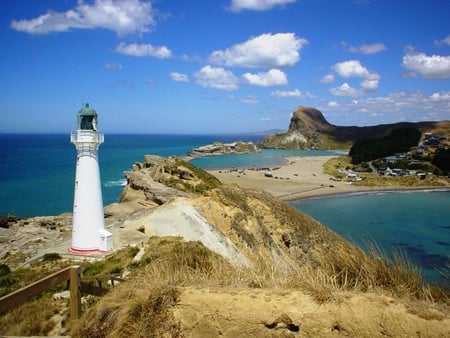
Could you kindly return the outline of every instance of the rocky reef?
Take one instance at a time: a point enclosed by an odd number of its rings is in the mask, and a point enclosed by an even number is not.
[[[253,153],[262,151],[252,142],[235,141],[237,142],[227,143],[215,142],[212,144],[202,146],[198,148],[193,149],[188,152],[188,156],[194,157],[198,157],[210,155],[236,154]]]

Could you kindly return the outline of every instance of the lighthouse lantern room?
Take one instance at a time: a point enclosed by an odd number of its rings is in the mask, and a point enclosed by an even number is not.
[[[75,145],[77,153],[74,195],[72,232],[72,243],[69,251],[76,253],[86,253],[110,251],[112,248],[112,234],[104,229],[104,218],[100,174],[98,159],[98,151],[99,147],[104,141],[104,135],[98,132],[97,125],[97,112],[87,104],[77,113],[77,131],[71,133],[71,142]]]

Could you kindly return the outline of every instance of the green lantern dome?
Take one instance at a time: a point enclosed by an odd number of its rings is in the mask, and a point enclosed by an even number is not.
[[[93,109],[89,107],[89,103],[86,103],[85,107],[80,110],[79,111],[77,115],[77,129],[82,130],[90,130],[97,131],[97,112]]]

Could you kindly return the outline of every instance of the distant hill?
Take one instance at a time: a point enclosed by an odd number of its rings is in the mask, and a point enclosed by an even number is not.
[[[337,149],[350,148],[355,141],[365,138],[378,138],[383,137],[391,133],[394,129],[408,127],[415,127],[423,133],[429,132],[450,138],[450,121],[422,122],[403,122],[360,127],[358,126],[337,126],[329,123],[318,109],[304,106],[300,106],[293,114],[289,126],[288,131],[284,133],[279,133],[265,137],[258,145],[263,148],[309,149],[311,148],[320,149]]]

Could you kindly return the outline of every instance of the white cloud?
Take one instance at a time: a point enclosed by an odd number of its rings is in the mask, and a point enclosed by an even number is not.
[[[230,8],[233,11],[238,12],[244,10],[249,10],[262,11],[269,10],[276,6],[282,6],[287,4],[296,2],[296,0],[232,0]]]
[[[176,72],[172,72],[168,75],[170,75],[171,79],[177,82],[189,82],[189,78],[187,74],[180,73]]]
[[[450,35],[448,35],[448,36],[441,40],[435,41],[435,44],[439,46],[445,45],[449,45],[450,47]]]
[[[403,57],[402,65],[406,70],[422,76],[428,79],[443,79],[450,78],[450,56],[443,56],[435,55],[429,56],[423,53],[417,53],[412,50],[408,50],[406,54]]]
[[[303,98],[315,98],[315,96],[309,93],[304,93],[299,90],[299,89],[295,89],[291,91],[283,91],[277,90],[270,93],[271,96],[279,98],[298,98],[296,99]]]
[[[361,91],[358,90],[352,87],[347,83],[343,83],[341,86],[333,88],[330,89],[331,94],[336,95],[334,96],[354,97],[358,97],[362,95]]]
[[[336,77],[332,74],[329,74],[325,75],[325,76],[321,78],[320,82],[323,83],[330,83],[334,82],[335,78]]]
[[[212,67],[209,65],[202,67],[198,72],[194,73],[198,84],[204,87],[213,88],[217,89],[230,91],[239,89],[238,88],[239,79],[231,72],[224,69],[220,67]]]
[[[243,74],[243,77],[246,82],[251,85],[262,86],[262,87],[277,86],[287,85],[288,83],[287,77],[285,73],[277,69],[272,69],[267,72],[261,72],[256,74],[248,73]]]
[[[381,43],[375,43],[373,44],[365,44],[358,46],[350,46],[348,50],[354,53],[369,55],[367,54],[373,54],[381,52],[388,50],[387,49],[385,45]]]
[[[450,91],[448,92],[439,92],[433,93],[430,97],[431,100],[435,102],[448,102],[450,106]]]
[[[254,68],[258,67],[277,68],[295,65],[300,59],[300,51],[303,46],[307,44],[307,40],[296,37],[294,33],[281,33],[273,34],[270,33],[257,36],[250,39],[243,43],[235,45],[225,50],[214,51],[209,58],[210,62],[221,65]]]
[[[11,27],[16,30],[32,34],[45,34],[53,32],[64,32],[73,29],[93,29],[100,28],[114,31],[119,35],[124,35],[132,33],[144,33],[150,31],[156,24],[152,16],[151,2],[136,0],[96,0],[92,3],[86,3],[81,0],[79,0],[76,7],[65,12],[48,11],[47,13],[35,18],[28,20],[12,20]]]
[[[149,44],[130,44],[126,45],[125,43],[121,43],[117,46],[116,51],[122,54],[134,56],[138,56],[142,57],[147,56],[151,56],[163,59],[164,58],[169,58],[172,56],[172,52],[167,47],[163,46],[153,46]]]
[[[348,60],[350,61],[346,61],[335,64],[332,68],[337,74],[345,78],[354,77],[359,77],[366,78],[371,73],[357,60]]]
[[[261,102],[258,99],[251,95],[248,95],[246,98],[242,99],[243,104],[244,103],[251,104],[257,104]]]
[[[370,73],[365,80],[361,82],[361,86],[363,91],[367,92],[374,91],[378,88],[380,77],[378,74],[374,73]]]
[[[338,107],[339,105],[339,103],[335,101],[329,101],[327,105],[329,107]]]
[[[361,96],[378,89],[380,77],[379,74],[370,71],[365,67],[357,60],[350,60],[335,64],[332,68],[337,74],[344,78],[350,78],[355,77],[364,79],[361,83],[361,89],[356,89],[349,86],[348,83],[345,83],[339,87],[334,88],[330,89],[332,94],[338,96],[347,96],[354,97]]]
[[[354,124],[357,120],[359,125],[365,125],[373,123],[375,115],[377,123],[390,123],[402,121],[437,121],[448,120],[450,115],[450,91],[436,92],[430,95],[425,95],[419,91],[414,91],[409,93],[403,92],[395,92],[383,97],[376,97],[360,98],[346,102],[333,103],[326,106],[323,111],[329,113],[336,109],[342,119],[347,117],[346,122],[339,122],[340,125],[349,125]]]

